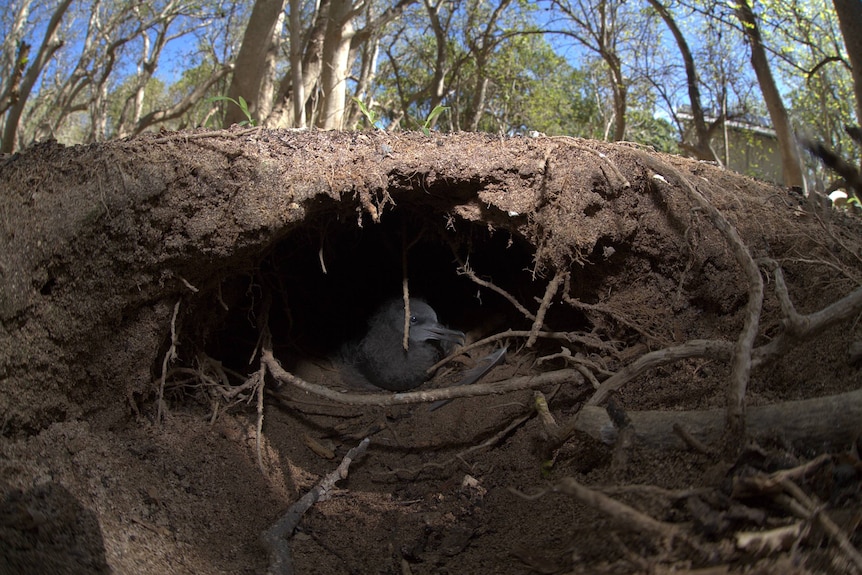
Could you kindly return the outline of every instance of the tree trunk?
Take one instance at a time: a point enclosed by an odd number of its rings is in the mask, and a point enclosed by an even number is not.
[[[857,123],[862,124],[862,0],[832,0],[839,20],[841,31],[851,65],[856,103]]]
[[[19,87],[17,101],[9,107],[0,144],[0,153],[11,153],[15,148],[15,142],[20,119],[32,90],[42,71],[54,53],[62,46],[62,42],[56,42],[56,34],[65,13],[71,4],[73,0],[63,0],[53,13],[46,29],[44,38],[37,57],[24,75]]]
[[[624,141],[626,128],[627,90],[622,73],[621,62],[618,56],[614,53],[604,52],[602,55],[609,67],[609,75],[611,80],[614,111],[614,128],[613,141]]]
[[[279,14],[276,25],[273,32],[272,39],[269,50],[266,57],[256,109],[256,118],[259,120],[268,117],[272,111],[275,94],[276,68],[280,53],[284,28],[285,13],[282,10]]]
[[[267,57],[271,50],[273,35],[284,7],[285,0],[256,0],[236,59],[233,77],[228,90],[228,96],[236,100],[241,96],[249,103],[249,111],[256,117],[263,77],[266,70]],[[239,107],[228,103],[225,114],[224,127],[246,120],[245,114]]]
[[[764,98],[777,138],[782,160],[782,169],[784,184],[789,187],[804,188],[804,179],[802,174],[799,150],[782,98],[772,74],[755,16],[747,0],[738,0],[736,5],[735,12],[742,25],[743,31],[749,41],[751,49],[751,62]]]
[[[301,60],[301,71],[293,70],[282,78],[276,99],[276,104],[270,116],[262,122],[266,127],[281,128],[298,126],[296,119],[296,108],[301,107],[305,120],[304,125],[313,122],[313,114],[309,114],[308,101],[314,93],[314,87],[319,80],[322,66],[323,48],[330,6],[330,0],[321,0],[313,19],[314,22],[303,45],[301,38],[296,40],[298,46],[303,50]],[[299,71],[302,75],[301,80],[302,88],[298,104],[297,93],[293,86]],[[291,31],[291,42],[295,42]],[[304,35],[300,32],[300,38]]]
[[[709,131],[704,116],[699,88],[699,82],[692,53],[684,36],[667,8],[657,0],[648,0],[649,4],[654,8],[670,30],[680,51],[684,64],[693,123],[695,140],[690,149],[697,159],[712,161],[717,161],[718,159],[710,144]]]
[[[303,81],[302,48],[302,34],[300,13],[301,7],[301,0],[290,0],[290,45],[291,83],[293,91],[293,127],[302,128],[306,127],[305,106],[305,93]]]
[[[320,79],[322,96],[317,126],[322,129],[343,129],[346,94],[346,81],[349,69],[350,42],[354,32],[353,23],[352,0],[333,0],[330,5],[329,15],[323,47],[323,59]]]

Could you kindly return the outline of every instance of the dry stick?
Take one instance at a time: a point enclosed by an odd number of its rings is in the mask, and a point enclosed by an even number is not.
[[[235,132],[226,129],[222,130],[210,131],[189,134],[181,132],[164,137],[155,139],[150,143],[163,143],[175,141],[185,141],[199,139],[220,137],[229,138],[238,138],[254,132],[258,132],[262,131],[263,127],[254,127]]]
[[[510,330],[492,335],[465,346],[459,348],[429,368],[426,373],[431,374],[439,368],[462,354],[490,343],[504,339],[518,337],[529,337],[533,332],[521,330]],[[541,338],[562,340],[572,343],[581,343],[614,353],[617,351],[611,344],[599,345],[602,342],[588,342],[582,337],[573,332],[558,332],[542,331],[537,334]]]
[[[763,298],[763,280],[758,267],[735,227],[675,168],[646,154],[638,152],[639,157],[652,169],[657,173],[664,171],[670,173],[683,186],[689,197],[705,211],[714,225],[724,236],[749,282],[747,305],[743,328],[735,344],[731,364],[731,375],[727,395],[727,428],[732,437],[741,438],[744,433],[744,424],[745,396],[752,366],[752,351],[758,330]]]
[[[258,416],[256,428],[256,452],[258,465],[262,473],[267,474],[262,459],[262,448],[263,438],[262,431],[264,415],[263,411],[264,405],[265,372],[266,368],[262,362],[257,373],[257,414]]]
[[[811,498],[795,483],[790,478],[786,478],[780,483],[791,498],[799,502],[807,512],[803,518],[809,520],[815,517],[825,531],[838,545],[858,571],[862,572],[862,555],[853,545],[847,536],[823,510],[821,506]]]
[[[268,552],[270,562],[267,574],[274,575],[288,575],[293,573],[293,567],[288,538],[292,533],[307,510],[319,500],[325,501],[336,482],[347,477],[350,463],[364,455],[370,442],[370,438],[365,438],[355,447],[349,450],[338,467],[332,472],[323,478],[315,487],[290,507],[286,513],[273,525],[260,536],[261,542]]]
[[[796,400],[748,408],[746,412],[746,430],[753,437],[774,437],[776,432],[780,430],[782,439],[791,445],[817,446],[850,444],[859,434],[859,423],[862,419],[862,389],[836,395],[805,400]],[[725,409],[711,409],[691,411],[670,411],[666,410],[627,412],[633,422],[638,442],[656,450],[678,450],[687,446],[672,430],[673,423],[677,423],[705,445],[715,445],[720,442],[725,426]],[[589,405],[584,407],[564,426],[568,433],[581,432],[607,444],[615,441],[613,425],[606,410],[599,406]]]
[[[494,291],[506,299],[527,318],[532,321],[536,322],[536,316],[519,303],[515,297],[503,289],[490,282],[481,279],[473,272],[468,263],[466,263],[460,258],[452,246],[452,251],[460,267],[456,270],[459,275],[466,275],[472,281],[478,285]]]
[[[551,304],[551,301],[558,291],[561,283],[569,275],[558,270],[547,286],[544,295],[537,313],[528,339],[526,345],[527,348],[532,348],[536,341],[543,325],[545,316]]]
[[[545,432],[555,445],[560,445],[565,441],[567,437],[563,435],[564,431],[557,423],[550,411],[547,399],[541,391],[536,390],[533,395],[534,407],[538,416],[544,432]]]
[[[583,504],[594,508],[607,515],[621,525],[634,531],[644,533],[649,533],[664,539],[667,546],[675,539],[679,538],[685,541],[689,541],[683,531],[674,525],[659,521],[627,505],[579,483],[573,477],[564,477],[549,491],[563,493],[573,497]],[[526,499],[531,500],[545,495],[546,489],[534,496],[530,496],[513,489],[509,490],[515,494]]]
[[[711,457],[715,455],[714,451],[711,449],[704,443],[695,437],[684,427],[675,421],[672,426],[672,431],[690,447],[696,451],[704,455],[711,456]]]
[[[421,236],[421,231],[413,241],[408,244],[406,238],[406,223],[402,223],[402,293],[404,305],[404,316],[402,345],[404,350],[407,351],[409,347],[409,341],[410,319],[411,315],[409,302],[408,273],[408,264],[407,253],[418,241]]]
[[[163,414],[163,404],[164,392],[168,367],[169,362],[175,360],[177,356],[176,348],[178,336],[176,326],[176,321],[178,314],[181,300],[178,300],[174,307],[171,322],[171,344],[163,359],[162,370],[158,397],[157,414],[157,421],[161,422]]]

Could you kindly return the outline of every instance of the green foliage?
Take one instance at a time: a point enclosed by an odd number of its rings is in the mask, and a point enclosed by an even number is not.
[[[352,99],[358,106],[361,112],[366,119],[370,127],[375,127],[375,123],[377,118],[377,113],[373,110],[369,109],[366,104],[356,97],[352,97]]]
[[[495,56],[495,60],[490,64],[491,82],[489,88],[489,104],[480,126],[482,130],[509,133],[524,133],[534,130],[551,135],[567,135],[602,138],[602,124],[594,95],[595,89],[586,73],[573,67],[554,51],[542,36],[528,35],[512,38]]]
[[[449,107],[440,105],[437,105],[428,115],[424,123],[419,124],[418,120],[414,120],[419,126],[420,131],[422,131],[425,136],[430,136],[430,129],[437,117],[445,111],[449,110]]]
[[[256,122],[253,118],[249,110],[247,101],[241,96],[236,99],[226,96],[216,96],[208,99],[207,101],[211,102],[226,101],[238,106],[247,119],[239,122],[239,126],[257,126]]]

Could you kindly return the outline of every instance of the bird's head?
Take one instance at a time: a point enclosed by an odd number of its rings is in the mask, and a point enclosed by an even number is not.
[[[466,336],[463,332],[449,329],[439,323],[436,312],[425,301],[414,299],[410,300],[409,338],[410,342],[422,342],[432,340],[447,342],[463,345]],[[391,310],[391,319],[399,333],[403,334],[404,316],[404,305],[399,301],[393,304]]]

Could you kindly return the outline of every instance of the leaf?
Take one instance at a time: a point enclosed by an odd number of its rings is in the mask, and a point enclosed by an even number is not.
[[[429,114],[424,125],[426,129],[430,127],[436,118],[445,111],[449,110],[449,107],[440,105],[437,105]]]

